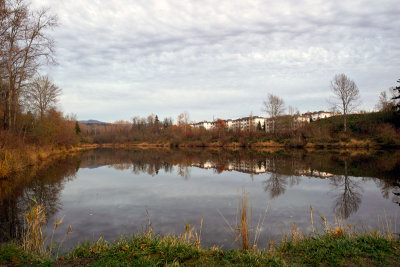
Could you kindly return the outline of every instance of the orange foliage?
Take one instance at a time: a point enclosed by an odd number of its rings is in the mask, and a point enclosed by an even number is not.
[[[218,118],[216,122],[216,128],[221,129],[219,130],[224,130],[226,128],[226,124],[223,120]]]

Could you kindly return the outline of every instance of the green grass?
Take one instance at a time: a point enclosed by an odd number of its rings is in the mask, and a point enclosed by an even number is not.
[[[165,237],[145,235],[136,236],[128,239],[122,238],[118,242],[110,243],[100,240],[98,242],[81,244],[74,248],[65,256],[56,260],[44,259],[34,255],[24,252],[20,247],[13,243],[7,244],[0,247],[0,266],[66,266],[81,266],[85,265],[92,266],[357,266],[398,266],[400,259],[400,243],[399,239],[393,240],[378,235],[370,234],[353,235],[328,233],[321,235],[316,235],[294,240],[288,240],[270,251],[234,250],[226,251],[216,248],[203,249],[178,237],[166,236]]]
[[[10,243],[6,244],[0,245],[0,266],[53,266],[54,261],[48,258],[37,255],[33,253],[29,253],[23,250],[21,246],[14,243]]]
[[[329,234],[325,234],[314,238],[307,238],[299,242],[289,241],[283,243],[278,250],[281,256],[287,263],[296,265],[329,266],[398,266],[400,259],[400,244],[399,240],[391,241],[382,237],[370,235],[363,235],[354,237],[350,237],[345,235],[335,237]]]

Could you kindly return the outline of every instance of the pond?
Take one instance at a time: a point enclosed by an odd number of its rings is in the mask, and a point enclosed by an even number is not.
[[[310,210],[312,206],[315,227],[322,227],[321,214],[332,225],[338,220],[359,228],[385,230],[389,226],[393,232],[400,232],[400,151],[362,151],[342,153],[337,152],[292,150],[275,152],[242,150],[234,151],[206,150],[155,150],[98,149],[65,156],[37,169],[28,169],[22,174],[0,182],[0,241],[6,241],[19,237],[23,227],[23,216],[34,199],[46,208],[49,224],[45,231],[50,237],[55,219],[64,217],[62,224],[55,234],[55,239],[59,242],[64,239],[68,226],[72,226],[72,231],[62,244],[64,249],[71,247],[82,241],[96,241],[100,237],[110,241],[117,239],[122,235],[126,236],[147,231],[150,222],[154,234],[184,234],[186,224],[193,226],[198,232],[202,221],[201,241],[204,247],[218,246],[224,249],[238,248],[240,244],[235,241],[239,202],[245,189],[250,212],[251,239],[259,229],[258,247],[267,247],[270,241],[278,242],[292,230],[293,224],[303,233],[311,233]]]

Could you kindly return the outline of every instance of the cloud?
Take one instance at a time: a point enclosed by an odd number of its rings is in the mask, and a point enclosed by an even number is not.
[[[158,0],[70,1],[44,1],[34,0],[34,6],[48,5],[60,18],[60,26],[52,33],[57,43],[57,57],[60,64],[55,68],[47,69],[64,91],[61,102],[65,111],[77,113],[80,119],[96,118],[106,120],[128,119],[136,115],[145,116],[152,112],[159,112],[159,117],[176,115],[186,109],[195,120],[209,119],[214,115],[220,117],[246,116],[250,113],[260,114],[263,99],[269,91],[285,99],[287,104],[298,107],[302,111],[328,109],[327,99],[330,93],[329,82],[336,73],[345,73],[356,81],[360,89],[365,109],[373,108],[380,92],[393,85],[398,78],[398,59],[400,55],[400,20],[398,16],[400,9],[396,1],[324,1],[320,0],[284,1],[200,1]],[[110,107],[108,112],[104,113],[104,107]]]

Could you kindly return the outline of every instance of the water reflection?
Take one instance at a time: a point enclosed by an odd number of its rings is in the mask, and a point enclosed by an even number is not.
[[[301,202],[307,207],[319,197],[321,202],[328,201],[331,212],[345,218],[349,218],[360,210],[364,201],[374,202],[364,189],[366,184],[374,184],[383,198],[400,205],[400,152],[396,151],[364,154],[345,154],[324,152],[284,151],[277,153],[244,150],[232,151],[206,150],[143,150],[99,149],[65,157],[36,169],[30,169],[16,177],[0,181],[0,240],[5,241],[19,237],[23,226],[22,215],[32,203],[32,199],[45,206],[48,216],[53,217],[62,211],[66,212],[71,208],[70,216],[83,217],[80,208],[87,204],[92,213],[91,201],[100,206],[98,213],[103,212],[102,217],[92,219],[93,223],[101,224],[101,231],[110,231],[106,219],[110,217],[117,221],[117,207],[124,207],[125,214],[150,206],[158,212],[155,216],[165,216],[160,219],[159,227],[166,233],[174,232],[166,227],[182,221],[188,213],[199,214],[202,206],[203,212],[214,213],[217,207],[223,210],[236,205],[228,193],[232,194],[238,186],[249,185],[262,191],[255,193],[255,210],[265,204],[267,198],[284,211]],[[87,179],[83,177],[96,170],[96,174],[105,176]],[[212,237],[222,235],[217,227],[208,234]],[[97,228],[83,220],[80,227]],[[174,217],[170,211],[179,207],[179,216]],[[218,215],[209,219],[211,224],[220,219]],[[179,184],[170,177],[178,177],[185,185]],[[97,184],[104,186],[96,188],[92,196],[90,190]],[[125,227],[125,222],[118,222],[115,228]],[[286,220],[282,215],[274,225]],[[74,192],[88,195],[87,199],[80,195],[73,195]],[[191,201],[189,192],[198,194]],[[234,214],[223,214],[225,216],[234,218]],[[122,178],[113,177],[120,172]],[[326,191],[331,195],[320,193]],[[72,187],[66,191],[66,186]],[[317,194],[323,194],[322,198]]]
[[[271,199],[273,199],[285,193],[287,186],[291,187],[299,184],[301,180],[299,176],[288,176],[276,173],[271,173],[269,179],[265,180],[264,183],[264,190],[265,192],[269,192],[270,198]]]
[[[337,175],[330,178],[335,190],[338,194],[336,198],[336,202],[334,206],[334,210],[338,216],[346,219],[352,214],[357,211],[360,205],[361,201],[362,189],[359,183],[360,182],[350,178],[348,175],[348,164],[346,159],[344,162],[344,175]]]
[[[65,183],[74,179],[76,172],[79,168],[80,161],[78,156],[69,156],[65,158],[58,159],[50,163],[45,163],[37,169],[29,169],[19,175],[6,180],[0,181],[0,188],[2,188],[2,193],[0,196],[0,242],[8,241],[12,239],[19,238],[22,230],[23,224],[22,214],[27,211],[34,201],[44,206],[48,216],[51,216],[59,211],[61,204],[59,199]]]

